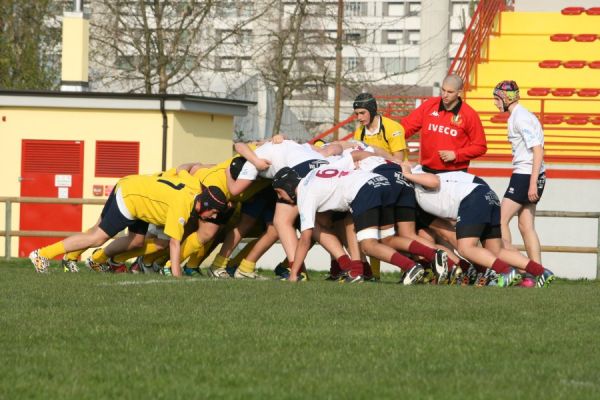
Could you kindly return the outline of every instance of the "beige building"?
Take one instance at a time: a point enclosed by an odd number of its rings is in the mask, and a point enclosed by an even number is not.
[[[124,175],[153,173],[187,162],[217,163],[232,155],[233,116],[244,116],[252,102],[181,95],[142,95],[78,92],[18,92],[0,91],[0,130],[3,156],[0,160],[0,167],[3,173],[0,177],[0,196],[16,197],[20,196],[105,199],[118,179]],[[95,224],[102,206],[47,205],[14,203],[12,207],[11,230],[54,230],[77,231]],[[26,256],[31,248],[55,239],[25,238],[13,238],[10,243],[12,256]],[[0,230],[4,230],[6,204],[0,203]],[[6,245],[3,239],[0,244],[0,254],[5,254]]]

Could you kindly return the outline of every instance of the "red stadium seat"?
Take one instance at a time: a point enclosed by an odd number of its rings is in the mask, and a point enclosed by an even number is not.
[[[600,7],[592,7],[584,11],[589,15],[600,15]]]
[[[527,92],[528,95],[531,96],[546,96],[550,93],[551,89],[549,88],[530,88]]]
[[[598,37],[598,35],[596,34],[580,34],[575,36],[574,37],[575,41],[580,42],[591,42],[595,41]]]
[[[506,123],[509,117],[509,114],[507,113],[500,113],[502,114],[497,114],[491,117],[490,120],[491,122],[496,123]]]
[[[599,69],[600,67],[600,60],[596,60],[598,61],[593,61],[588,64],[588,65],[590,68]]]
[[[542,122],[544,125],[551,124],[559,124],[563,122],[563,116],[561,115],[545,115],[542,120]]]
[[[561,14],[566,15],[578,15],[582,14],[585,10],[585,8],[583,7],[566,7],[561,10]]]
[[[600,116],[598,116],[593,118],[589,121],[593,124],[596,125],[600,125]]]
[[[570,41],[573,37],[573,35],[571,34],[559,33],[558,34],[554,34],[550,36],[550,40],[556,42],[565,42]]]
[[[565,120],[565,122],[570,125],[584,125],[588,123],[588,117],[584,116],[573,116],[569,118]]]
[[[559,60],[544,60],[538,63],[539,67],[544,68],[557,68],[561,65],[561,61]]]
[[[557,88],[552,91],[552,95],[554,96],[565,97],[573,96],[575,93],[575,89],[571,88]]]
[[[600,93],[600,89],[588,88],[582,88],[584,89],[580,89],[577,91],[577,95],[581,97],[595,97],[599,95]]]
[[[563,67],[568,68],[582,68],[587,65],[587,62],[583,60],[571,60],[562,63]]]
[[[575,89],[573,88],[557,88],[553,90],[552,93],[553,96],[566,97],[572,96],[575,92]]]

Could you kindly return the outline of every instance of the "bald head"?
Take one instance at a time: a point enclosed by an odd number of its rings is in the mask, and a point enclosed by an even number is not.
[[[463,86],[463,81],[458,75],[454,74],[449,74],[444,80],[442,84],[441,93],[441,98],[443,106],[447,110],[451,110],[458,104],[460,96],[462,92]]]
[[[455,74],[450,74],[444,79],[442,85],[444,86],[448,85],[450,86],[457,91],[459,91],[463,89],[464,84],[462,79],[459,75]]]

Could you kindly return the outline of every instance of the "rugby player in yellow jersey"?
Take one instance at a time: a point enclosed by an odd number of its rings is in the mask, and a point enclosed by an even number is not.
[[[377,102],[371,93],[361,93],[355,99],[353,103],[354,114],[358,117],[359,125],[353,135],[353,139],[361,141],[373,147],[380,148],[390,153],[395,161],[400,162],[407,160],[408,153],[403,126],[398,122],[377,113]],[[374,275],[379,277],[379,261],[371,260]]]
[[[203,218],[211,218],[227,208],[225,196],[219,188],[211,186],[201,189],[197,181],[187,173],[181,173],[176,176],[148,175],[132,175],[120,179],[106,202],[97,224],[90,230],[74,235],[54,244],[32,251],[29,256],[37,272],[44,273],[48,271],[49,259],[64,253],[99,246],[125,228],[129,229],[129,235],[121,241],[121,252],[137,246],[143,242],[149,223],[164,227],[164,233],[170,237],[169,246],[173,275],[181,277],[181,269],[179,261],[180,248],[185,224],[193,214]]]
[[[214,186],[220,188],[228,201],[234,202],[243,201],[250,198],[264,188],[270,185],[270,181],[262,180],[253,181],[250,186],[244,185],[243,188],[237,180],[241,167],[245,163],[245,159],[239,156],[235,156],[210,168],[202,168],[195,164],[187,164],[180,167],[188,169],[196,179],[197,178],[202,186]],[[199,258],[203,257],[219,230],[229,219],[233,213],[234,207],[232,207],[230,212],[220,214],[217,218],[213,219],[199,221],[199,226],[196,235],[192,234],[185,240],[181,257],[182,261],[194,253],[198,254]],[[209,273],[212,277],[219,278],[225,278],[226,272],[219,274],[212,273],[213,271],[209,269]]]
[[[361,141],[371,146],[381,148],[389,152],[396,161],[401,162],[407,159],[408,154],[405,140],[404,129],[400,123],[377,113],[377,103],[374,97],[368,93],[361,93],[355,99],[353,103],[354,112],[360,124],[355,131],[353,135],[353,139]]]

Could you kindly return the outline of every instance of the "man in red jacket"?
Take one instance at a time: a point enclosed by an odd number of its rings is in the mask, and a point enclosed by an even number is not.
[[[485,154],[487,150],[486,140],[481,121],[477,113],[460,98],[463,87],[463,80],[457,74],[450,74],[442,81],[441,96],[432,98],[426,101],[401,121],[401,123],[405,130],[405,138],[409,138],[420,130],[421,134],[420,145],[420,163],[425,171],[434,173],[439,172],[462,170],[466,172],[469,165],[470,160]]]

